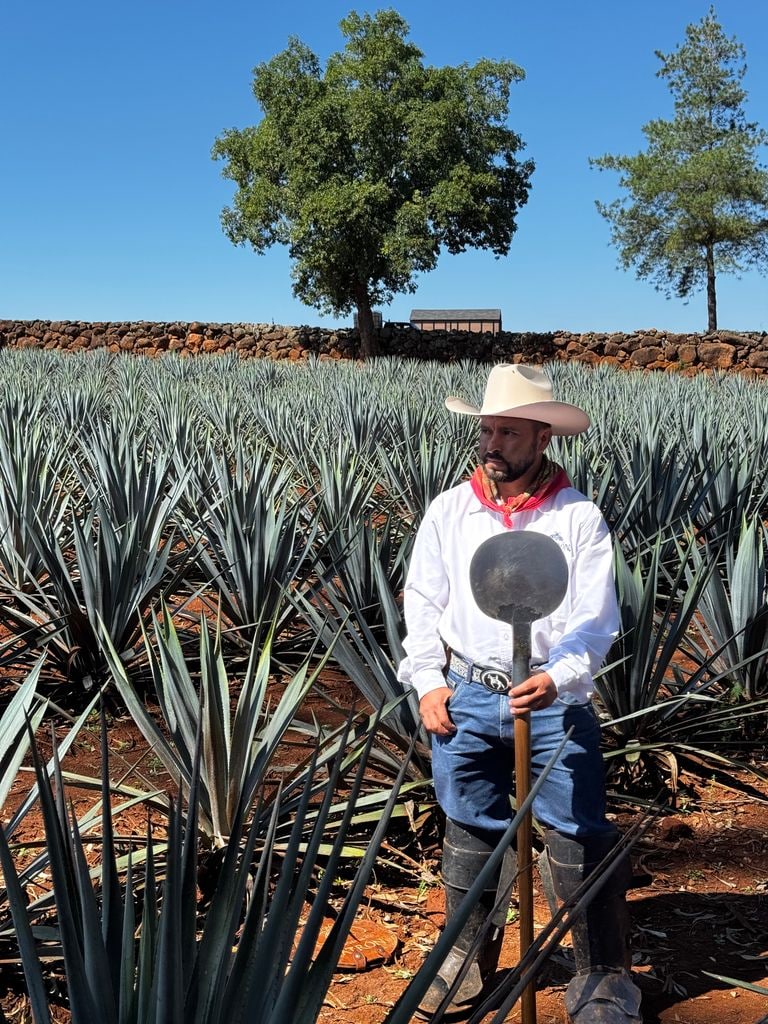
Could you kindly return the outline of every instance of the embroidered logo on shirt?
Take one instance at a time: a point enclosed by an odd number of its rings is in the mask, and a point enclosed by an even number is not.
[[[550,536],[563,550],[567,554],[572,557],[573,553],[571,546],[566,541],[559,532],[553,532]]]

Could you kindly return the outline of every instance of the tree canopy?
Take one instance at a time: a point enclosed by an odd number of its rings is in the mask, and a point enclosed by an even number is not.
[[[469,247],[489,248],[497,257],[507,254],[515,230],[517,212],[527,199],[533,163],[517,159],[524,143],[507,125],[510,89],[525,73],[510,61],[479,60],[475,65],[426,67],[422,53],[408,38],[408,24],[392,9],[369,15],[351,14],[339,23],[346,47],[330,56],[323,71],[315,54],[297,38],[291,38],[285,50],[253,70],[253,92],[264,114],[257,126],[225,131],[214,143],[213,156],[226,162],[222,173],[237,185],[233,204],[222,212],[223,229],[235,245],[248,243],[259,253],[276,243],[286,245],[293,261],[293,292],[305,303],[340,316],[356,310],[364,355],[374,352],[373,305],[389,302],[396,293],[415,290],[414,276],[434,268],[442,249],[457,254]]]
[[[674,98],[674,117],[670,120],[654,120],[642,127],[648,143],[646,151],[630,156],[606,155],[592,161],[593,166],[620,172],[619,184],[628,194],[608,204],[597,202],[598,211],[609,221],[623,268],[635,267],[638,277],[649,279],[665,294],[684,298],[706,286],[709,330],[717,330],[716,273],[737,273],[752,265],[763,270],[768,263],[768,175],[758,161],[758,148],[768,140],[767,133],[746,119],[742,81],[746,71],[744,47],[734,38],[727,39],[712,7],[699,23],[686,26],[686,40],[671,55],[655,51],[662,64],[657,75],[665,80]]]

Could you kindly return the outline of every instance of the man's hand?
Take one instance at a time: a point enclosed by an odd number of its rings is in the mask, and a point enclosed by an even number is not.
[[[449,715],[447,704],[453,692],[451,688],[446,686],[437,688],[426,693],[420,700],[420,716],[423,724],[427,731],[442,736],[450,735],[455,732],[456,728]]]
[[[551,705],[557,697],[557,691],[554,682],[548,673],[540,672],[533,675],[510,691],[510,711],[515,715],[543,709]]]

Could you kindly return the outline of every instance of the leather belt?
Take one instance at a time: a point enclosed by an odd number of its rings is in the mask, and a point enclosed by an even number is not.
[[[450,653],[449,669],[470,683],[478,683],[493,693],[504,694],[508,692],[514,684],[510,674],[500,669],[476,665],[455,652]],[[543,662],[531,662],[529,666],[532,673],[538,669]]]
[[[449,664],[449,669],[470,683],[478,683],[491,692],[498,694],[506,694],[512,686],[512,678],[508,673],[500,669],[476,665],[452,651]]]

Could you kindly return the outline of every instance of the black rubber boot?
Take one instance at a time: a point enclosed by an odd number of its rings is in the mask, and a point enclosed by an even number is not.
[[[516,873],[515,851],[510,850],[503,863],[501,872],[489,882],[479,901],[472,909],[469,917],[419,1006],[419,1015],[430,1021],[467,962],[468,967],[456,990],[451,993],[451,1000],[444,1013],[448,1016],[467,1013],[482,991],[484,979],[495,971],[498,964],[508,903],[506,898],[494,914],[494,907],[502,890],[509,892]],[[448,818],[443,851],[442,870],[445,893],[446,922],[455,914],[498,842],[498,834],[464,827]]]
[[[574,922],[571,930],[576,972],[566,991],[565,1007],[573,1024],[641,1024],[640,993],[630,976],[629,917],[625,895],[631,881],[631,867],[625,856],[596,896]],[[562,901],[568,900],[595,868],[616,845],[619,837],[614,833],[576,840],[550,830],[546,833],[547,853],[556,895]]]

